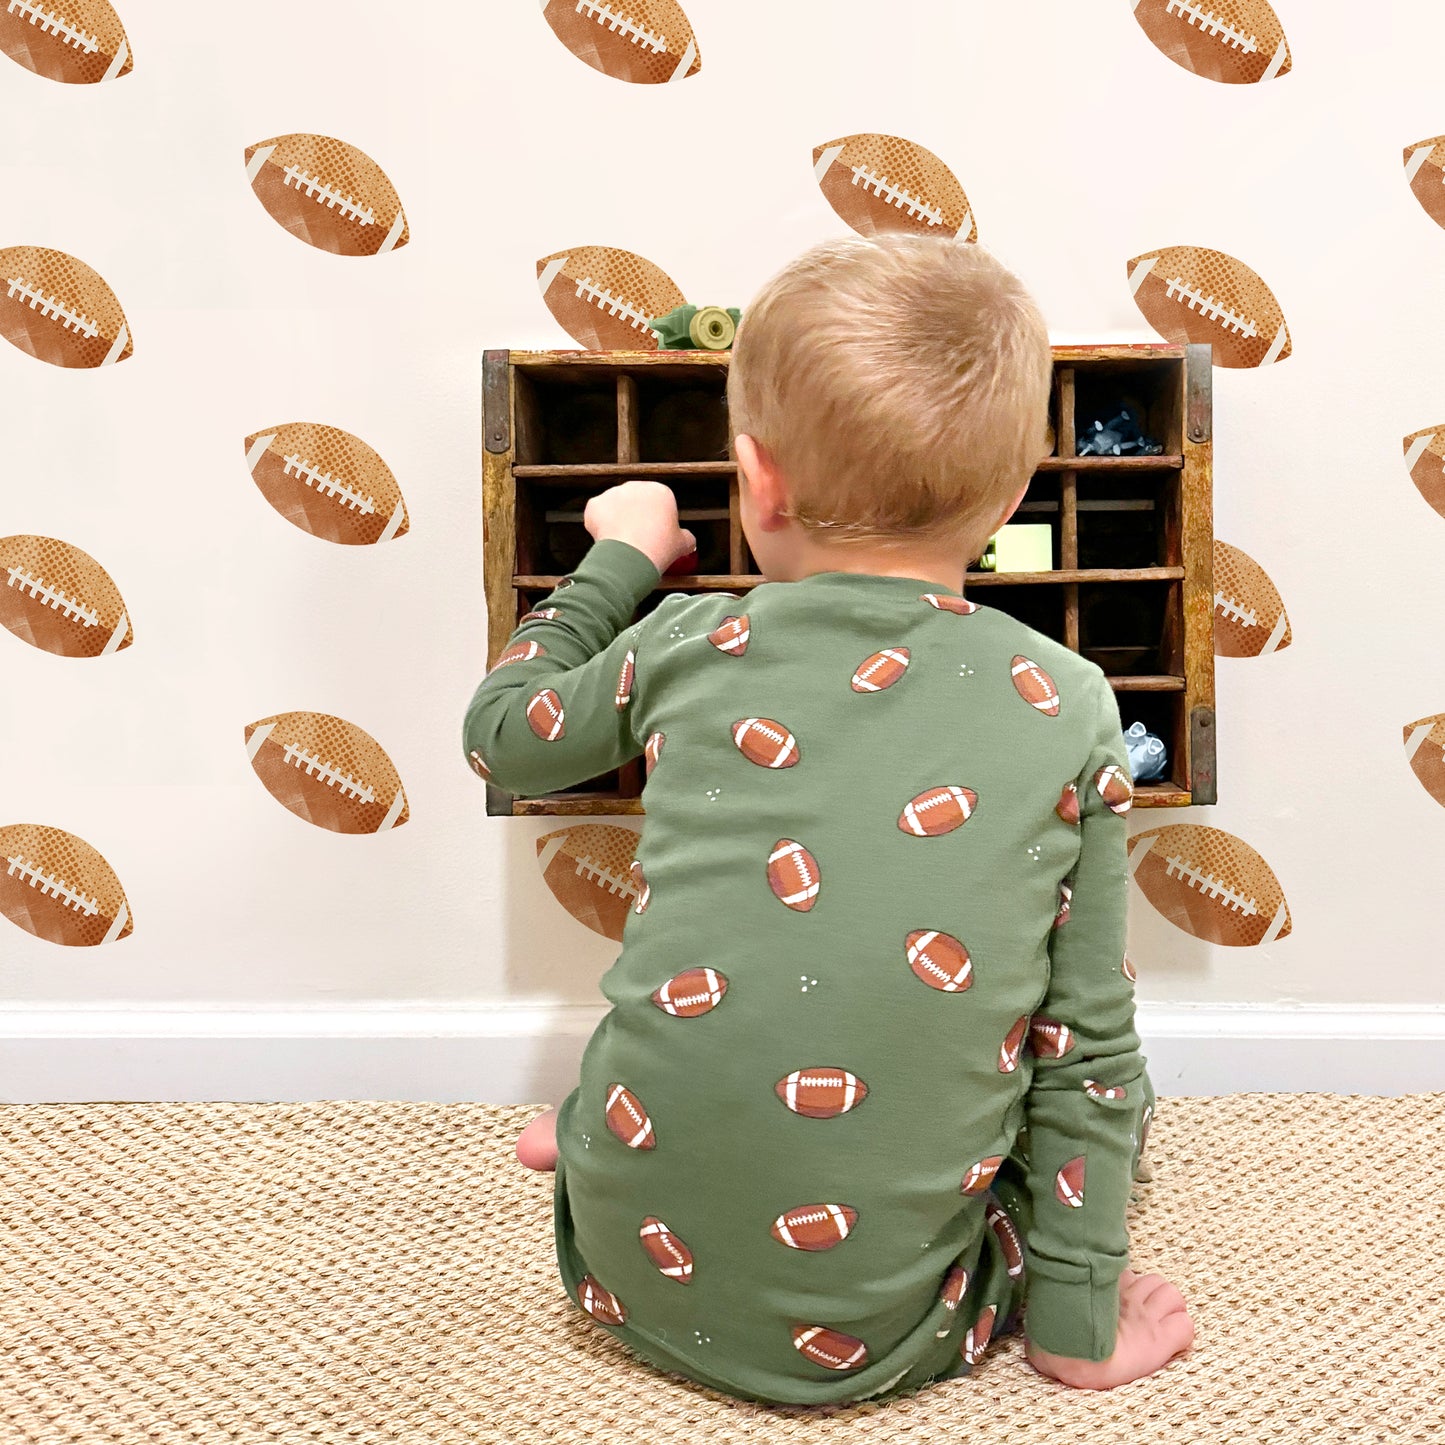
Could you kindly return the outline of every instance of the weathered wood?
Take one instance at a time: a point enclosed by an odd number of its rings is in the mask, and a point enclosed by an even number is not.
[[[1190,787],[1194,803],[1201,805],[1217,803],[1216,768],[1216,744],[1213,708],[1200,705],[1192,709],[1190,717],[1192,772]]]
[[[1183,676],[1160,675],[1119,675],[1106,678],[1115,691],[1184,691],[1187,682]]]
[[[1036,473],[1049,473],[1066,471],[1103,472],[1140,472],[1156,470],[1177,470],[1183,467],[1183,455],[1160,454],[1155,456],[1055,456],[1041,459],[1036,468]]]
[[[1209,345],[1192,344],[1187,347],[1186,378],[1185,427],[1188,442],[1196,444],[1212,442],[1212,349]]]
[[[740,478],[735,469],[729,483],[729,566],[735,575],[745,574],[748,564],[748,547],[742,525],[740,505]]]
[[[516,797],[512,809],[513,816],[596,816],[617,815],[622,816],[642,814],[643,809],[640,796],[625,797],[614,794],[563,793],[538,797]]]
[[[619,465],[635,466],[640,453],[638,434],[637,381],[630,373],[620,371],[617,375],[617,456]]]
[[[732,462],[646,462],[635,461],[616,463],[538,464],[516,465],[512,471],[518,480],[570,483],[592,479],[613,482],[635,477],[653,477],[665,479],[669,476],[688,477],[730,477],[736,473],[736,464]]]
[[[745,592],[767,580],[759,575],[709,574],[711,575],[673,576],[663,578],[656,590],[660,592],[719,591]],[[546,593],[555,588],[561,579],[554,575],[518,574],[511,579],[514,588]]]
[[[1048,584],[1165,581],[1181,579],[1185,573],[1183,567],[1155,567],[1136,569],[1058,569],[1046,572],[968,572],[966,579],[968,585],[994,586]]]

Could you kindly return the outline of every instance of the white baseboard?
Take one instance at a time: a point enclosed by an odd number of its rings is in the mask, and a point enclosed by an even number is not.
[[[0,1103],[205,1101],[278,1102],[344,1099],[526,1104],[559,1103],[575,1085],[580,1057],[605,1005],[503,1004],[448,1009],[391,1007],[333,1010],[137,1009],[55,1010],[12,1006],[0,1011]],[[1321,1092],[1381,1095],[1445,1091],[1445,1009],[1380,1007],[1266,1009],[1249,1006],[1154,1006],[1139,1004],[1136,1020],[1155,1090],[1160,1096],[1266,1092]]]

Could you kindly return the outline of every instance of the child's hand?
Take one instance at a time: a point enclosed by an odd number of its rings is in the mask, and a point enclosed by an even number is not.
[[[1120,1276],[1120,1315],[1115,1351],[1107,1360],[1096,1362],[1049,1354],[1027,1341],[1025,1354],[1032,1365],[1042,1373],[1074,1388],[1107,1390],[1147,1376],[1164,1368],[1173,1358],[1193,1347],[1194,1327],[1183,1298],[1177,1288],[1157,1274],[1140,1275],[1126,1268]]]
[[[696,541],[691,532],[680,528],[675,496],[667,486],[654,481],[632,480],[610,488],[589,500],[584,511],[584,526],[595,540],[619,540],[641,550],[662,573],[676,560],[696,550]]]

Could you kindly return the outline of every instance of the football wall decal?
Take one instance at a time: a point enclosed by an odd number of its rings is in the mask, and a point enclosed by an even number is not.
[[[0,825],[0,912],[19,927],[46,941],[69,946],[95,946],[128,936],[134,928],[123,887],[107,860],[87,842],[66,830],[37,824]]]
[[[1214,601],[1214,649],[1217,656],[1253,657],[1274,652],[1288,646],[1292,639],[1290,623],[1278,590],[1259,564],[1238,548],[1216,540],[1213,547]]]
[[[1428,216],[1439,225],[1445,228],[1445,135],[1404,147],[1404,159],[1406,182]]]
[[[536,840],[537,858],[546,884],[559,903],[580,923],[616,942],[621,942],[628,913],[637,904],[640,895],[631,873],[640,834],[635,830],[614,825],[585,823],[546,834]]]
[[[1233,368],[1259,367],[1287,359],[1292,349],[1285,317],[1271,290],[1250,267],[1223,252],[1194,246],[1174,246],[1136,256],[1127,263],[1129,288],[1142,315],[1167,339],[1176,344],[1210,344],[1214,365]]]
[[[118,299],[103,278],[85,263],[68,253],[43,247],[16,246],[0,249],[0,335],[27,354],[53,365],[70,368],[95,368],[127,359],[134,354],[128,324]]]
[[[410,235],[399,197],[388,177],[370,156],[336,137],[307,133],[293,133],[264,140],[245,148],[246,176],[261,203],[276,222],[297,238],[325,252],[350,256],[370,256],[393,251],[406,244]]]
[[[867,237],[898,231],[960,237],[967,242],[977,241],[977,229],[965,191],[948,166],[928,149],[902,137],[864,132],[825,142],[812,149],[815,179],[832,208],[852,229]]]
[[[1432,798],[1445,806],[1445,713],[1424,718],[1405,726],[1403,731],[1406,756],[1415,774]]]
[[[363,729],[341,718],[322,713],[297,711],[264,718],[245,726],[248,759],[270,795],[301,819],[335,832],[353,834],[380,833],[406,823],[410,813],[399,775],[384,749]]]
[[[292,524],[324,540],[344,544],[371,544],[392,540],[410,529],[403,495],[388,465],[371,447],[346,430],[318,423],[292,422],[254,432],[245,438],[247,469],[266,500]]]
[[[658,350],[659,341],[650,321],[685,304],[686,298],[671,278],[650,260],[629,251],[604,246],[583,246],[551,254],[536,261],[537,282],[546,305],[563,329],[586,350]]]
[[[93,657],[107,655],[129,647],[135,638],[121,594],[106,570],[88,553],[57,538],[33,535],[0,537],[0,625],[39,649],[69,657]]]
[[[695,76],[702,69],[698,45],[685,13],[675,0],[542,0],[543,17],[568,50],[593,68],[614,79],[641,84],[667,83]]]
[[[1178,65],[1206,79],[1225,83],[1244,84],[1271,80],[1289,72],[1292,62],[1282,23],[1267,0],[1129,0],[1136,19],[1154,45]]]
[[[1405,464],[1411,478],[1424,500],[1441,516],[1445,516],[1445,424],[1440,427],[1429,427],[1404,438]],[[1445,197],[1445,175],[1436,179],[1441,193]]]
[[[129,74],[134,67],[123,24],[107,0],[9,0],[0,12],[0,49],[21,65],[46,78],[64,83],[92,84]]]
[[[1128,841],[1128,869],[1146,897],[1164,917],[1183,930],[1212,943],[1228,946],[1253,946],[1287,936],[1293,927],[1282,887],[1267,862],[1251,847],[1228,832],[1196,824],[1170,824],[1135,834]]]

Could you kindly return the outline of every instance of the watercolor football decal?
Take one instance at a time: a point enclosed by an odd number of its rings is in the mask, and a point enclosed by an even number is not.
[[[1445,136],[1428,139],[1403,148],[1406,180],[1412,192],[1428,216],[1440,226],[1445,227]]]
[[[1242,840],[1222,830],[1196,824],[1170,824],[1135,834],[1128,841],[1128,870],[1150,903],[1170,922],[1196,937],[1225,946],[1254,946],[1288,936],[1293,924],[1281,885],[1266,861]]]
[[[727,991],[728,983],[726,976],[710,967],[699,967],[685,970],[668,980],[652,993],[651,1000],[657,1007],[670,1016],[690,1019],[708,1013],[721,1002]]]
[[[246,468],[267,502],[290,523],[323,540],[350,545],[373,544],[392,540],[410,529],[403,495],[389,466],[370,446],[351,433],[332,426],[309,422],[293,422],[260,430],[245,437]]]
[[[651,1120],[638,1097],[620,1083],[613,1083],[608,1089],[605,1111],[605,1120],[609,1131],[630,1148],[641,1150],[650,1150],[656,1148],[656,1138]]]
[[[535,842],[544,882],[564,909],[581,924],[620,944],[627,915],[639,899],[631,873],[640,834],[635,830],[611,824],[584,823],[542,835]]]
[[[652,320],[686,304],[686,298],[669,276],[647,258],[622,249],[598,246],[583,246],[545,256],[536,262],[537,281],[545,304],[565,331],[586,350],[657,350],[660,340],[651,327]]]
[[[810,1118],[827,1119],[847,1113],[867,1097],[867,1085],[848,1070],[825,1066],[817,1066],[793,1071],[777,1082],[774,1093],[794,1113]]]
[[[839,1371],[859,1368],[868,1361],[867,1347],[861,1340],[841,1332],[817,1325],[793,1326],[793,1338],[796,1347],[804,1357],[823,1367]]]
[[[337,138],[321,134],[293,133],[263,140],[245,148],[246,177],[267,213],[287,232],[321,251],[346,256],[371,256],[396,250],[409,241],[409,231],[401,203],[392,183],[380,166],[361,150]]]
[[[1232,368],[1259,367],[1288,359],[1292,349],[1287,324],[1278,302],[1264,281],[1243,262],[1216,250],[1190,246],[1174,246],[1136,256],[1127,263],[1129,288],[1143,317],[1168,340],[1177,344],[1209,344],[1214,365]]]
[[[758,765],[770,769],[790,768],[800,761],[800,750],[792,733],[785,725],[773,719],[761,718],[745,718],[731,725],[734,743],[745,758]]]
[[[795,840],[780,838],[769,855],[767,866],[767,880],[772,893],[791,910],[806,913],[814,907],[820,891],[821,877],[817,860],[805,846]]]
[[[1229,544],[1215,540],[1213,548],[1214,600],[1214,649],[1216,656],[1249,658],[1275,652],[1289,645],[1292,639],[1290,623],[1278,590],[1263,568],[1247,554]]]
[[[646,1216],[639,1232],[640,1243],[649,1259],[664,1277],[685,1284],[692,1282],[694,1259],[691,1249],[656,1216]]]
[[[906,804],[898,820],[898,827],[904,832],[916,837],[934,837],[950,833],[968,821],[977,805],[977,794],[970,789],[955,785],[947,785],[928,789],[917,795]]]
[[[542,0],[542,13],[549,26],[569,51],[594,69],[614,79],[639,84],[669,83],[695,76],[701,69],[699,47],[686,15],[676,0]]]
[[[1406,756],[1414,773],[1431,797],[1445,806],[1445,714],[1437,714],[1406,725],[1403,731]]]
[[[905,939],[905,953],[912,972],[923,982],[941,992],[952,993],[966,990],[972,982],[972,964],[966,948],[960,940],[946,933],[933,930],[914,930]]]
[[[578,1293],[579,1303],[586,1312],[600,1323],[614,1326],[623,1324],[626,1319],[626,1310],[618,1298],[601,1286],[594,1276],[587,1274],[580,1283]]]
[[[9,0],[0,12],[0,49],[21,65],[50,80],[75,84],[92,84],[127,75],[134,67],[123,23],[108,0]]]
[[[409,821],[409,808],[399,774],[384,749],[363,729],[339,717],[318,712],[298,711],[272,716],[247,724],[244,731],[248,759],[268,792],[287,809],[306,822],[338,833],[369,834],[387,831]]]
[[[866,238],[897,231],[944,236],[957,236],[968,242],[977,241],[977,227],[964,189],[946,164],[923,146],[894,135],[863,133],[825,142],[813,148],[814,176],[824,196],[843,221]]]
[[[57,538],[35,535],[0,536],[0,625],[36,648],[63,656],[86,658],[108,655],[129,647],[135,639],[127,609],[116,585],[103,566],[83,550]]]
[[[960,1187],[960,1194],[971,1197],[981,1195],[988,1191],[1004,1160],[1004,1156],[988,1156],[972,1164],[963,1177]]]
[[[1404,438],[1405,464],[1414,484],[1424,500],[1441,516],[1445,518],[1445,425],[1423,429]],[[1445,182],[1439,188],[1445,194]]]
[[[748,616],[726,616],[718,627],[707,635],[707,640],[722,653],[732,656],[742,657],[746,652],[750,636],[750,626]]]
[[[810,1252],[820,1252],[834,1247],[848,1238],[858,1217],[858,1211],[848,1205],[821,1203],[804,1205],[787,1211],[777,1217],[771,1227],[772,1238],[794,1249]]]
[[[133,920],[124,890],[111,865],[95,848],[76,835],[56,827],[27,823],[0,825],[0,910],[10,921],[39,939],[66,946],[96,946],[129,936],[133,930]]]
[[[129,359],[134,352],[129,327],[118,299],[104,279],[87,264],[65,252],[42,247],[16,246],[0,248],[0,335],[26,354],[53,365],[69,368],[96,368]]]
[[[1248,84],[1271,80],[1290,72],[1292,62],[1283,26],[1268,0],[1129,0],[1135,17],[1153,45],[1178,65],[1206,79],[1228,84]]]
[[[851,679],[851,690],[860,693],[877,693],[894,685],[905,675],[910,659],[909,648],[897,647],[884,649],[871,655],[859,664]]]

